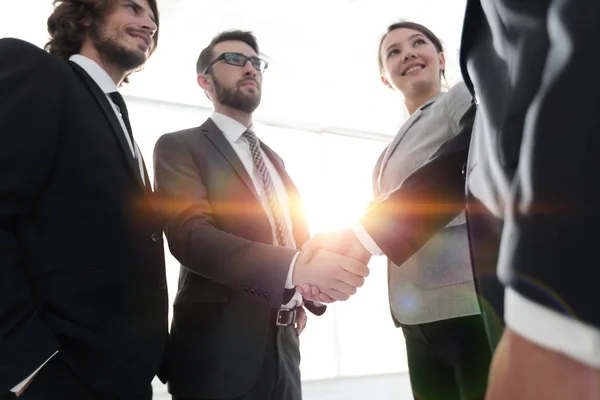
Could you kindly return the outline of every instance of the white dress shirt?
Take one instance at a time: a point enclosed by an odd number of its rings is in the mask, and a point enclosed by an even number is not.
[[[250,176],[264,208],[266,213],[270,220],[273,233],[273,237],[276,237],[275,223],[272,216],[266,195],[259,172],[255,170],[249,144],[246,139],[242,137],[247,128],[235,120],[227,116],[217,112],[213,112],[211,118],[217,127],[221,130],[239,158]],[[292,230],[293,224],[290,212],[289,200],[287,190],[276,169],[267,155],[261,150],[261,154],[274,185],[283,215],[287,225],[290,230],[290,238],[295,246]],[[292,278],[294,266],[299,253],[297,253],[292,260],[289,270],[286,283],[284,288],[293,289]],[[282,307],[289,309],[300,306],[303,301],[302,297],[297,291],[291,301]]]
[[[106,95],[106,97],[114,111],[120,124],[131,152],[138,164],[140,171],[140,175],[145,184],[149,184],[145,180],[143,161],[139,148],[136,142],[132,142],[130,135],[127,133],[127,129],[118,106],[113,102],[108,93],[117,92],[118,88],[115,83],[105,70],[93,60],[79,54],[77,54],[70,57],[69,60],[74,62],[87,72],[88,74]]]
[[[68,59],[79,65],[93,80],[101,89],[105,94],[115,113],[123,130],[124,135],[131,151],[138,163],[142,180],[145,181],[145,177],[143,165],[143,160],[139,149],[136,143],[132,143],[126,127],[120,112],[118,108],[109,96],[108,93],[116,92],[118,89],[115,83],[105,70],[94,61],[77,53]],[[15,393],[19,392],[48,361],[59,352],[57,351],[27,378],[18,385],[10,390]]]

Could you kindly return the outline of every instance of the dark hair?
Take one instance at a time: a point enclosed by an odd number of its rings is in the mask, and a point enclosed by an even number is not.
[[[80,51],[87,33],[88,29],[83,23],[84,20],[100,21],[119,4],[119,0],[53,0],[55,7],[53,12],[48,19],[47,24],[48,31],[51,37],[44,47],[48,52],[60,58],[65,60]],[[156,0],[147,0],[155,18],[157,29],[154,35],[154,44],[151,53],[156,49],[158,42],[158,37],[159,15]]]
[[[433,44],[438,52],[439,53],[443,53],[443,46],[441,40],[430,30],[426,27],[420,24],[414,22],[406,21],[402,21],[389,25],[385,34],[381,37],[378,50],[378,63],[380,74],[383,75],[384,71],[384,67],[381,52],[382,46],[385,39],[389,33],[397,29],[409,29],[417,31],[421,33],[427,37]],[[441,75],[446,83],[445,71],[441,71]]]
[[[256,38],[255,37],[252,32],[248,31],[234,30],[229,31],[225,31],[214,37],[206,48],[202,50],[196,64],[196,71],[198,75],[202,74],[212,61],[214,55],[213,54],[214,47],[221,42],[230,41],[240,41],[247,44],[259,55],[259,50]]]

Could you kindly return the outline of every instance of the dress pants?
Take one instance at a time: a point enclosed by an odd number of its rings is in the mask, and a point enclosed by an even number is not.
[[[488,373],[491,360],[491,352],[485,327],[481,315],[456,318],[416,325],[401,325],[406,341],[410,380],[415,400],[484,400]]]
[[[262,366],[257,380],[248,393],[234,399],[219,399],[223,400],[301,400],[301,379],[299,367],[300,362],[299,341],[293,325],[282,327],[276,327],[272,317]],[[210,400],[208,399],[190,399],[177,396],[173,396],[173,400]]]
[[[18,399],[21,400],[152,400],[152,388],[149,383],[147,390],[140,394],[134,395],[128,395],[120,393],[100,393],[95,391],[80,380],[75,375],[61,357],[57,354],[39,371],[30,384]]]

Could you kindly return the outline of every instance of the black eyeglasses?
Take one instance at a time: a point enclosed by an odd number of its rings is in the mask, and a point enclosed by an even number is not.
[[[222,60],[231,65],[242,67],[246,65],[248,60],[256,70],[262,73],[266,70],[268,66],[268,62],[264,60],[257,57],[248,57],[242,54],[233,52],[225,52],[219,56],[209,64],[206,68],[203,73],[204,74],[216,63]]]

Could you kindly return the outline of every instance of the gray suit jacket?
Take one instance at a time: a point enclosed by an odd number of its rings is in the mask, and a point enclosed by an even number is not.
[[[456,317],[478,314],[479,310],[476,297],[471,266],[464,213],[461,213],[400,267],[388,260],[388,282],[390,305],[395,322],[409,325],[436,321]],[[464,83],[459,83],[448,92],[437,95],[421,107],[406,121],[395,138],[380,157],[374,170],[373,187],[375,197],[382,199],[390,192],[398,188],[407,177],[424,164],[439,147],[458,133],[459,120],[471,104],[471,97]]]
[[[247,392],[257,379],[262,363],[267,342],[271,307],[279,309],[284,302],[284,288],[290,264],[297,250],[273,246],[273,234],[270,223],[249,175],[232,147],[210,118],[202,126],[164,135],[157,142],[154,155],[156,191],[165,220],[165,231],[171,253],[181,262],[181,268],[178,292],[173,305],[173,321],[167,361],[170,393],[187,398],[236,398]],[[295,243],[301,247],[309,237],[298,191],[286,171],[282,159],[263,143],[263,149],[277,170],[288,191]],[[312,303],[306,302],[306,307],[314,313],[324,313],[325,307],[314,308]],[[291,350],[299,359],[298,346]]]

